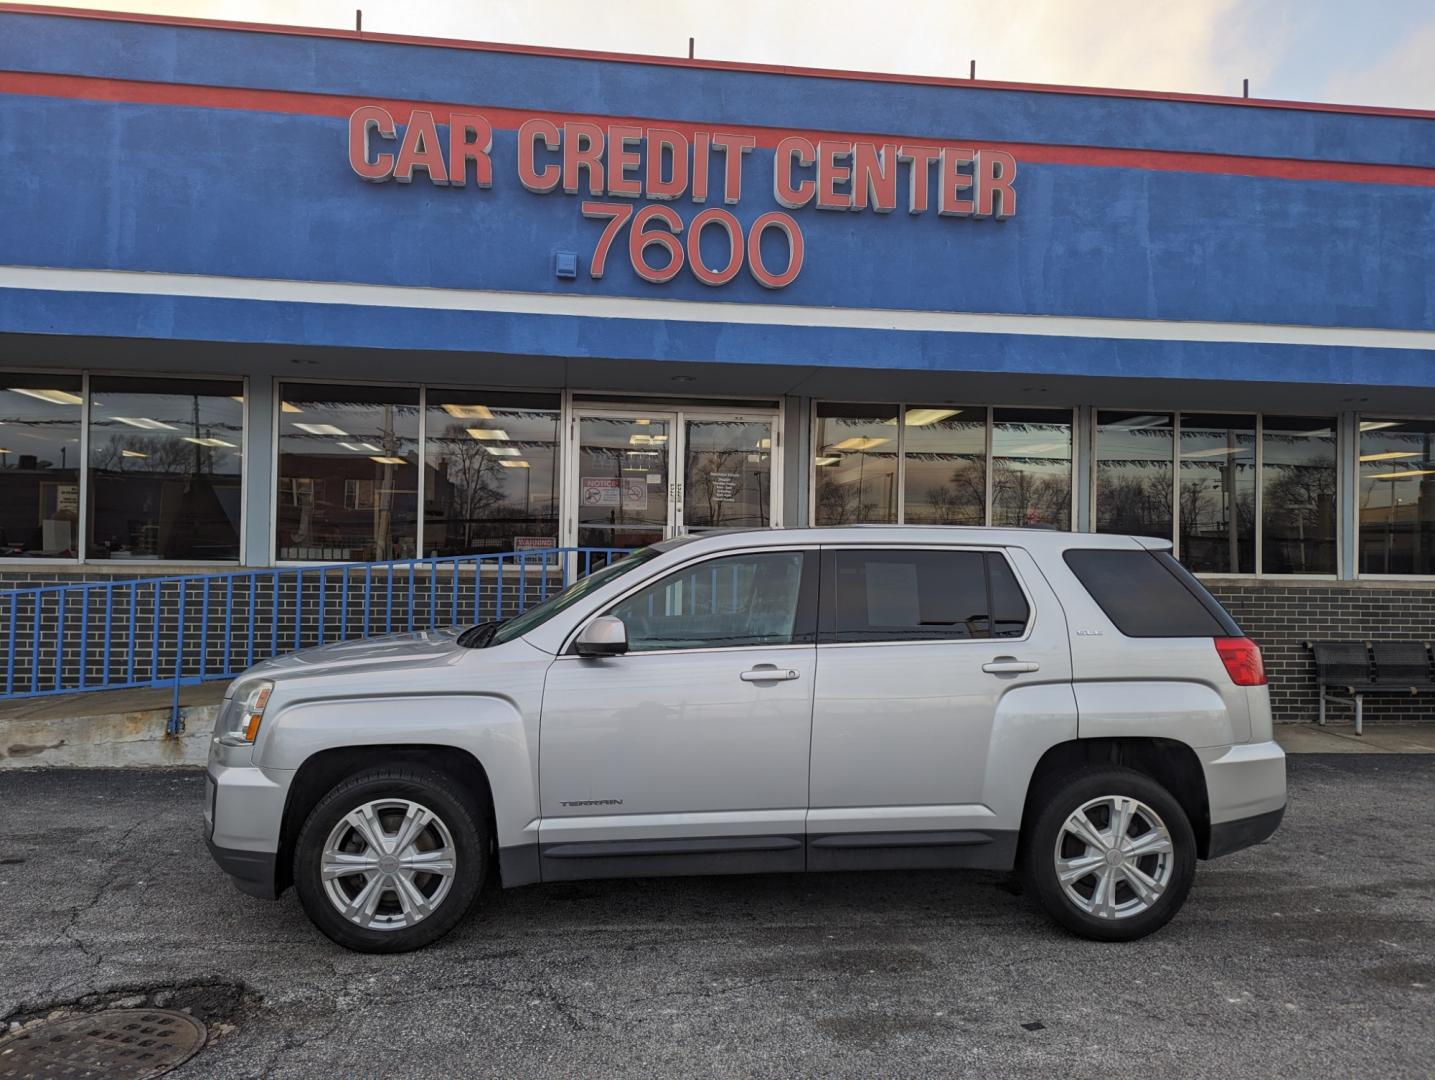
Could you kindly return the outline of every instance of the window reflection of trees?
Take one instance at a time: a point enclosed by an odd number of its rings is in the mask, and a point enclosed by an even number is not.
[[[1263,423],[1262,522],[1262,573],[1310,573],[1327,574],[1335,572],[1336,511],[1336,446],[1333,423],[1327,419],[1265,418]]]

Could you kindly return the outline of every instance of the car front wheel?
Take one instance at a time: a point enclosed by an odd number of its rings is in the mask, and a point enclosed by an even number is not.
[[[1028,885],[1046,911],[1059,923],[1079,936],[1102,941],[1129,941],[1151,934],[1171,919],[1183,903],[1194,879],[1196,857],[1194,832],[1181,805],[1163,786],[1144,774],[1126,768],[1112,767],[1084,773],[1058,786],[1041,805],[1026,841],[1024,870]]]
[[[487,823],[471,797],[446,775],[421,766],[369,769],[336,785],[313,809],[301,830],[295,850],[294,883],[304,909],[316,926],[336,943],[357,951],[381,953],[403,952],[426,946],[450,931],[472,906],[486,876],[488,856]]]

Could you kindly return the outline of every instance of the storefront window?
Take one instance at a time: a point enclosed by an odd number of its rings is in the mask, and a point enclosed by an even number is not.
[[[1100,411],[1097,416],[1096,461],[1096,531],[1171,539],[1173,534],[1172,521],[1173,415],[1130,411]]]
[[[291,384],[282,384],[278,470],[276,555],[279,560],[324,561],[378,561],[413,557],[417,551],[417,509],[419,397],[418,389]]]
[[[1262,574],[1332,574],[1336,572],[1337,484],[1335,420],[1326,418],[1264,416],[1262,420]]]
[[[12,373],[4,376],[0,396],[0,555],[7,557],[74,557],[78,554],[80,441],[82,418],[82,381],[79,375],[36,375]]]
[[[239,559],[243,446],[243,383],[236,381],[109,377],[91,378],[88,558],[198,560],[235,560]]]
[[[821,403],[817,410],[815,481],[816,525],[897,522],[898,406]]]
[[[561,401],[557,395],[471,392],[429,389],[427,393],[424,490],[425,554],[456,555],[558,545],[558,445]]]
[[[1256,484],[1255,455],[1256,426],[1254,417],[1181,413],[1179,512],[1181,561],[1192,571],[1218,573],[1253,573],[1255,569],[1255,506]]]
[[[985,521],[986,446],[986,408],[907,405],[903,417],[905,479],[904,520],[909,524],[983,525]]]
[[[1435,574],[1435,421],[1363,418],[1360,424],[1359,449],[1360,477],[1358,516],[1359,538],[1359,571],[1364,574]]]
[[[998,408],[993,411],[992,450],[992,525],[1007,527],[1042,527],[1068,531],[1071,527],[1072,477],[1072,427],[1070,410]]]

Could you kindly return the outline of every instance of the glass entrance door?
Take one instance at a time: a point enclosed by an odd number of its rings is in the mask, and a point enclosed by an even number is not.
[[[687,532],[716,528],[761,527],[772,525],[773,422],[770,418],[710,418],[685,416],[683,431],[683,494],[681,522]]]
[[[578,547],[640,547],[673,535],[676,525],[670,481],[671,436],[676,428],[676,418],[668,414],[641,415],[589,414],[577,417],[576,519]]]
[[[569,490],[573,510],[568,542],[581,547],[638,547],[686,532],[719,528],[762,527],[779,523],[773,515],[781,500],[773,485],[781,473],[775,464],[778,438],[775,415],[722,413],[702,410],[652,411],[580,408],[575,414]]]

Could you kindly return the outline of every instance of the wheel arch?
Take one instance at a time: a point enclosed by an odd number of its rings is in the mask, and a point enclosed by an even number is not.
[[[292,864],[299,833],[306,819],[324,795],[345,778],[368,768],[400,764],[421,765],[451,777],[463,790],[472,794],[476,806],[488,823],[491,852],[502,876],[495,828],[495,804],[487,771],[475,755],[461,747],[437,744],[367,744],[335,747],[317,751],[304,760],[294,774],[286,794],[275,867],[276,893],[282,892],[293,884]]]
[[[1052,745],[1039,759],[1029,782],[1023,811],[1018,860],[1025,846],[1029,825],[1035,818],[1039,800],[1074,773],[1094,766],[1117,765],[1130,768],[1151,778],[1170,791],[1186,813],[1196,839],[1198,858],[1208,858],[1211,832],[1209,801],[1204,772],[1198,755],[1189,745],[1169,738],[1124,736],[1120,737],[1077,739]]]

